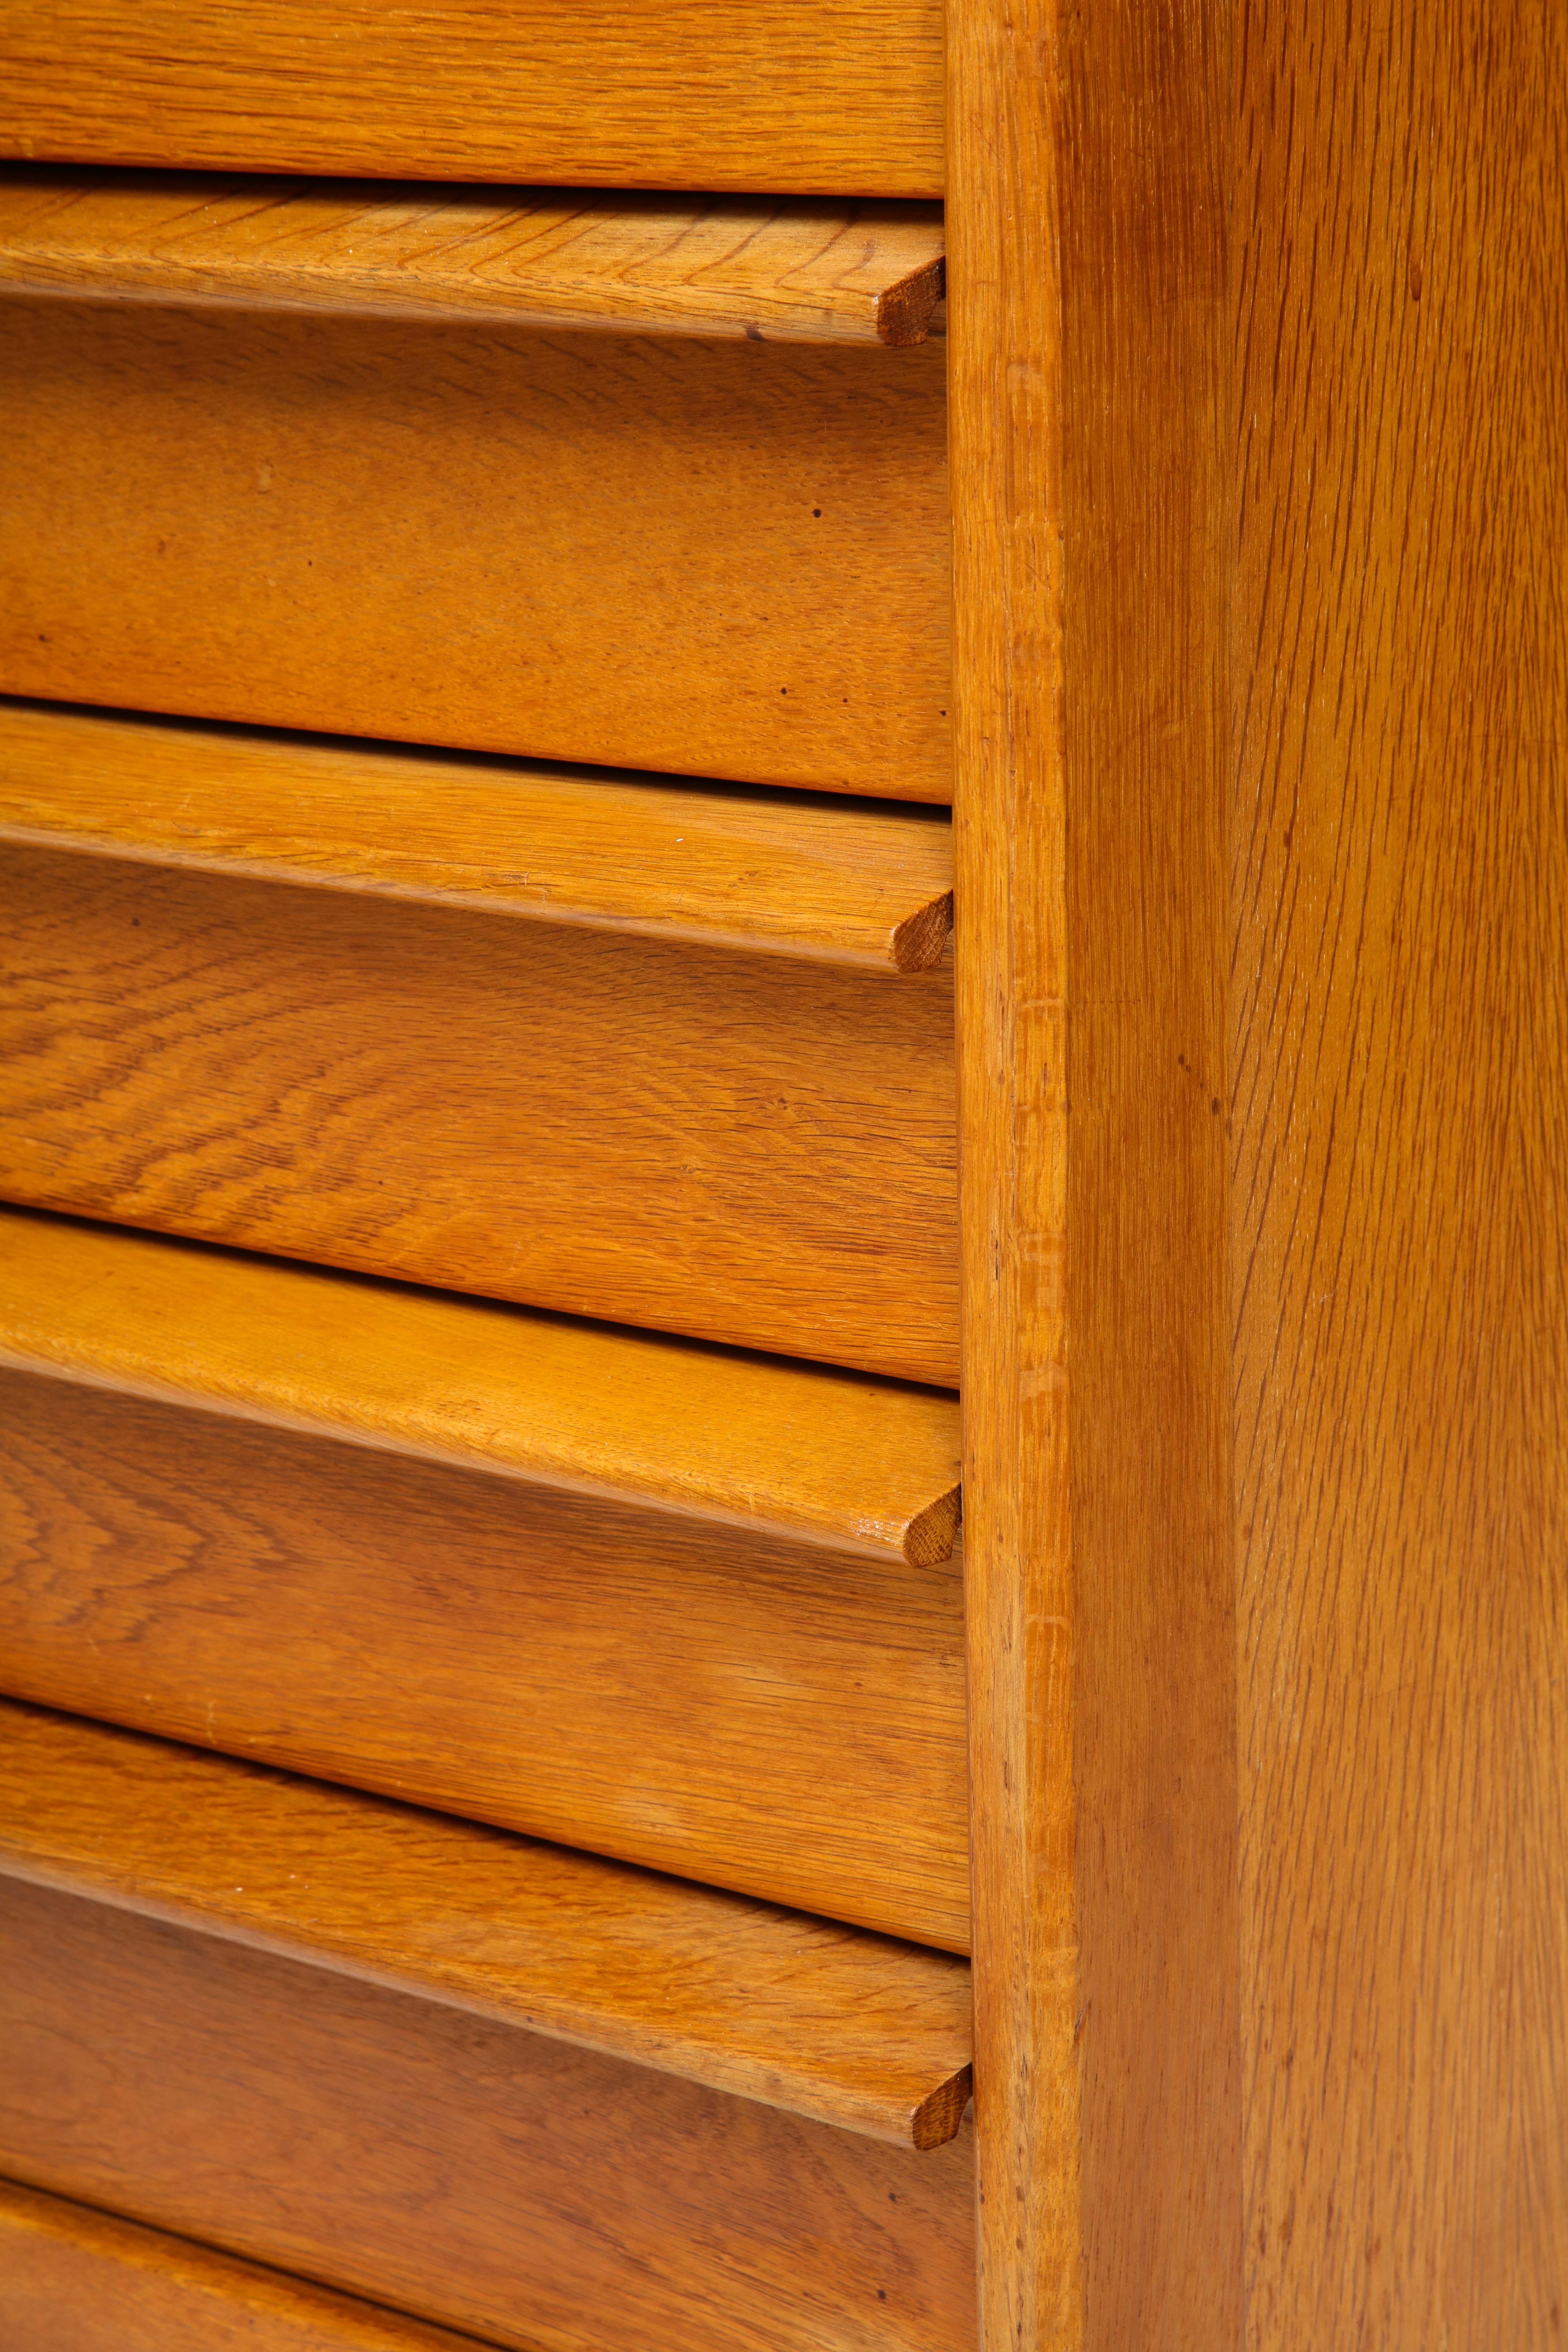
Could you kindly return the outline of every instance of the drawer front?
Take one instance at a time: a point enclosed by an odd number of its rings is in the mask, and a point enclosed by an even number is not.
[[[105,163],[637,186],[933,196],[942,191],[942,16],[940,0],[473,0],[390,8],[375,0],[242,0],[216,12],[194,0],[142,0],[128,10],[92,0],[35,0],[10,13],[0,46],[0,150],[13,155]]]
[[[0,1370],[0,1647],[14,1696],[289,1766],[954,1949],[968,1941],[968,1880],[961,1569],[748,1533],[676,1512],[645,1511],[43,1377]]]
[[[889,982],[806,963],[69,854],[10,848],[0,861],[11,932],[0,1004],[0,1196],[383,1274],[949,1384],[956,1378],[956,1202],[951,982],[940,970]]]
[[[0,553],[0,691],[937,803],[951,798],[948,531],[942,347],[851,349],[528,332],[266,313],[15,299],[0,302],[0,436],[7,523]]]
[[[14,1884],[0,1890],[0,2167],[13,2176],[528,2352],[959,2352],[973,2343],[972,2136],[921,2155],[498,2024],[70,1897]]]

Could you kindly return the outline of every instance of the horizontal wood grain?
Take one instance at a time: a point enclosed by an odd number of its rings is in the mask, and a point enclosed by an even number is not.
[[[928,2155],[900,2148],[544,2037],[117,1910],[14,1882],[0,1885],[0,2168],[27,2184],[95,2203],[527,2352],[960,2352],[973,2341],[970,2134]]]
[[[685,783],[583,770],[152,719],[0,699],[0,840],[79,847],[179,865],[810,958],[886,973],[927,968],[941,960],[952,920],[952,832],[942,813],[831,797]]]
[[[239,1285],[226,1306],[198,1249],[126,1235],[109,1239],[170,1261],[161,1285],[117,1279],[100,1255],[28,1254],[37,1296],[8,1276],[13,1318],[0,1381],[0,1638],[6,1689],[20,1697],[300,1769],[915,1939],[962,1950],[968,1933],[960,1563],[902,1556],[869,1512],[840,1530],[770,1528],[778,1492],[833,1446],[836,1408],[885,1456],[897,1447],[845,1381],[826,1381],[821,1400],[774,1395],[756,1448],[760,1509],[746,1527],[737,1495],[745,1407],[728,1419],[721,1384],[693,1388],[668,1422],[670,1464],[689,1463],[687,1490],[652,1481],[643,1506],[529,1477],[519,1430],[541,1385],[504,1377],[507,1311],[430,1298],[410,1322],[353,1317],[378,1286],[263,1265],[286,1280],[271,1298]],[[596,1411],[601,1444],[625,1402],[654,1454],[658,1412],[636,1406],[636,1362],[605,1382]],[[254,1311],[250,1352],[223,1349],[219,1315]],[[560,1476],[560,1428],[538,1447],[545,1476]],[[579,1391],[590,1386],[588,1358],[553,1360]],[[704,1471],[699,1433],[704,1403],[716,1430]],[[642,1341],[645,1381],[659,1372],[659,1342]],[[730,1498],[710,1472],[732,1448]],[[626,1478],[627,1451],[589,1471]],[[126,1334],[118,1357],[103,1335],[117,1316]],[[346,1337],[331,1333],[340,1293]]]
[[[0,2329],[9,2352],[472,2352],[476,2338],[438,2328],[68,2200],[0,2181]]]
[[[950,799],[948,521],[942,350],[776,345],[14,297],[0,300],[0,465],[7,521],[0,550],[0,688],[7,692],[687,774],[942,803]]]
[[[957,2133],[969,2091],[970,1972],[963,1960],[615,1863],[95,1723],[0,1701],[0,1874],[174,1922],[431,1999],[901,2145],[934,2148]]]
[[[0,878],[9,934],[0,986],[0,1197],[404,1278],[944,1384],[956,1375],[955,1154],[951,977],[940,970],[886,982],[816,964],[70,852],[0,845]]]
[[[294,309],[781,341],[915,343],[928,333],[943,286],[942,209],[934,205],[463,188],[73,172],[0,166],[0,286],[19,291]]]
[[[305,1265],[177,1244],[136,1233],[0,1206],[0,1362],[190,1407],[726,1524],[934,1564],[952,1554],[958,1513],[959,1415],[955,1399],[926,1391],[389,1284],[345,1281]]]
[[[388,8],[374,0],[234,0],[217,16],[194,0],[143,0],[131,12],[94,0],[30,0],[0,19],[0,152],[85,163],[682,188],[933,197],[942,189],[942,16],[940,0],[474,0]]]

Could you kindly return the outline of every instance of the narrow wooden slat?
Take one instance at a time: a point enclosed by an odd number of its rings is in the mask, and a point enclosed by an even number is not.
[[[0,2166],[12,2176],[527,2352],[961,2352],[973,2342],[971,2135],[924,2155],[533,2034],[102,1906],[12,1882],[0,1883]]]
[[[456,2335],[70,2201],[0,2181],[0,2334],[12,2352],[473,2352],[477,2338]]]
[[[2,1217],[6,1316],[0,1381],[0,1649],[15,1696],[349,1782],[921,1941],[962,1949],[968,1932],[960,1566],[947,1559],[957,1412],[952,1401],[415,1293],[10,1212]]]
[[[964,1961],[586,1855],[107,1727],[0,1701],[0,1874],[176,1922],[510,2022],[897,2144],[931,2149],[956,2135],[969,2090],[969,1978]]]
[[[331,887],[815,959],[885,973],[924,969],[941,960],[951,922],[951,831],[941,813],[623,776],[90,713],[0,700],[0,840],[101,850],[153,862]]]
[[[546,190],[390,188],[383,184],[214,179],[168,174],[104,174],[0,168],[0,286],[22,291],[268,307],[780,341],[910,344],[924,340],[942,290],[942,210],[934,205],[701,198],[641,194],[584,196]]]
[[[90,0],[15,0],[0,19],[0,152],[87,163],[615,185],[931,197],[942,190],[942,11],[938,0],[471,0],[388,8],[377,0],[232,0],[218,16],[195,0],[141,0],[133,11]]]
[[[755,782],[942,803],[950,798],[948,520],[942,346],[907,351],[540,331],[500,327],[8,296],[0,302],[0,690],[20,694]]]
[[[0,981],[0,1197],[513,1300],[945,1384],[956,1376],[956,1225],[951,977],[941,971],[887,983],[806,961],[764,957],[94,856],[0,845],[0,880],[9,932]]]

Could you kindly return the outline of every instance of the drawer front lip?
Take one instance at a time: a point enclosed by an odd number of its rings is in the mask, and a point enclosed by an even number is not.
[[[952,2352],[973,2343],[972,2133],[929,2155],[902,2150],[539,2037],[100,1906],[14,1885],[0,1898],[0,2166],[16,2177],[528,2352],[618,2345],[632,2352],[740,2352],[768,2345],[782,2352]]]
[[[661,188],[933,198],[943,186],[942,15],[939,0],[733,0],[637,8],[545,0],[390,10],[371,0],[256,0],[219,16],[194,0],[141,0],[133,11],[105,9],[98,0],[36,0],[5,38],[0,151],[32,159],[110,164]]]
[[[950,557],[942,349],[865,350],[411,325],[372,320],[0,299],[0,428],[6,454],[8,524],[0,557],[0,691],[55,699],[933,803],[951,801]]]
[[[928,1389],[395,1283],[348,1279],[320,1267],[0,1205],[0,1363],[14,1370],[491,1475],[720,1527],[930,1566],[951,1557],[959,1518],[960,1416],[956,1397]]]
[[[33,171],[0,166],[0,289],[24,293],[306,310],[630,332],[743,337],[755,341],[917,344],[932,330],[945,283],[940,206],[530,189],[448,189],[366,182],[210,178],[186,174]]]
[[[50,846],[260,878],[814,961],[894,977],[942,962],[952,924],[952,825],[942,809],[494,758],[146,717],[0,698],[0,845]]]
[[[957,1371],[955,1142],[950,981],[939,971],[888,983],[820,967],[60,853],[12,848],[1,861],[10,919],[0,1082],[0,1197],[383,1275],[951,1386]]]
[[[951,1949],[966,1945],[968,1894],[960,1562],[926,1566],[707,1525],[1,1369],[0,1507],[7,1516],[0,1634],[14,1696],[266,1760]]]
[[[934,2149],[957,2133],[970,2089],[971,2000],[968,1966],[949,1956],[597,1857],[105,1725],[0,1699],[0,1875],[124,1908],[475,2013],[908,2147]]]
[[[0,2181],[0,2330],[29,2352],[208,2352],[243,2343],[247,2352],[475,2352],[475,2338],[455,2336],[406,2317],[66,2200]]]

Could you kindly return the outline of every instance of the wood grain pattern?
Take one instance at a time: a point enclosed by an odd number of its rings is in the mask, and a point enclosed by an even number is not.
[[[7,1689],[21,1697],[346,1782],[921,1941],[962,1950],[968,1925],[960,1570],[713,1525],[77,1384],[5,1370],[0,1372],[0,1644]]]
[[[588,196],[542,190],[505,190],[90,173],[0,166],[0,287],[27,292],[263,307],[779,341],[910,344],[924,341],[942,291],[942,219],[939,205],[700,198],[641,194]]]
[[[1255,2352],[1331,2345],[1404,2352],[1555,2347],[1568,2326],[1568,1731],[1563,1705],[1568,1541],[1568,627],[1564,609],[1568,26],[1550,5],[1430,13],[1402,0],[1341,12],[1244,10],[1236,187],[1248,195],[1235,267],[1239,439],[1234,907],[1236,1416],[1241,1559],[1242,1880],[1247,1978],[1248,2297]]]
[[[1189,0],[1153,21],[1135,0],[1076,15],[1063,45],[1058,174],[1061,217],[1062,636],[1068,1029],[1067,1147],[1070,1514],[1078,1609],[1074,1693],[1086,2341],[1097,2352],[1234,2352],[1243,2331],[1242,2051],[1236,1758],[1237,1614],[1231,1499],[1225,989],[1232,421],[1226,233],[1230,212],[1231,19],[1227,9]]]
[[[157,863],[217,870],[818,960],[883,973],[925,969],[941,960],[951,927],[952,866],[950,826],[942,813],[810,795],[719,788],[586,771],[107,715],[0,700],[0,840],[101,850]]]
[[[547,2039],[110,1909],[14,1884],[0,1888],[0,2164],[29,2185],[84,2199],[526,2352],[662,2352],[676,2344],[710,2352],[953,2352],[973,2342],[970,2138],[921,2156]]]
[[[1228,1510],[1223,1018],[1226,581],[1226,31],[1213,11],[1111,6],[1064,16],[1044,5],[961,7],[950,15],[950,334],[955,517],[956,848],[963,1201],[965,1465],[983,2333],[987,2352],[1236,2346],[1241,2328],[1241,2196],[1234,1727],[1235,1643]]]
[[[171,1921],[508,2022],[896,2144],[931,2149],[954,2137],[968,2098],[971,2038],[968,1969],[963,1961],[563,1849],[82,1720],[0,1701],[0,1874]]]
[[[970,1769],[980,2346],[986,2352],[1071,2352],[1082,2340],[1080,2128],[1076,2037],[1080,2004],[1075,1885],[1072,1535],[1068,1505],[1068,1430],[1065,1301],[1067,1059],[1066,793],[1060,737],[1063,682],[1060,394],[1051,366],[1060,351],[1055,88],[1043,69],[1052,11],[980,5],[949,8],[948,95],[951,426],[953,482],[956,966],[961,1150],[966,1641]]]
[[[0,152],[84,163],[612,185],[929,197],[942,194],[942,14],[936,0],[473,0],[389,9],[365,0],[237,0],[217,18],[194,0],[142,0],[133,16],[95,0],[13,0],[0,21]]]
[[[0,551],[0,688],[15,693],[605,764],[941,803],[950,798],[948,541],[942,352],[749,344],[16,298],[0,301],[0,447],[7,523]]]
[[[201,1248],[0,1207],[0,1362],[182,1405],[695,1517],[931,1564],[950,1557],[958,1524],[959,1410],[949,1396],[389,1285],[346,1281],[301,1266]]]
[[[0,2326],[10,2352],[472,2352],[476,2338],[458,2336],[68,2201],[0,2181]]]
[[[812,964],[102,857],[12,846],[0,851],[10,939],[0,986],[0,1195],[20,1201],[547,1307],[942,1383],[956,1374],[956,1215],[950,980],[942,971],[909,976],[897,986]]]

